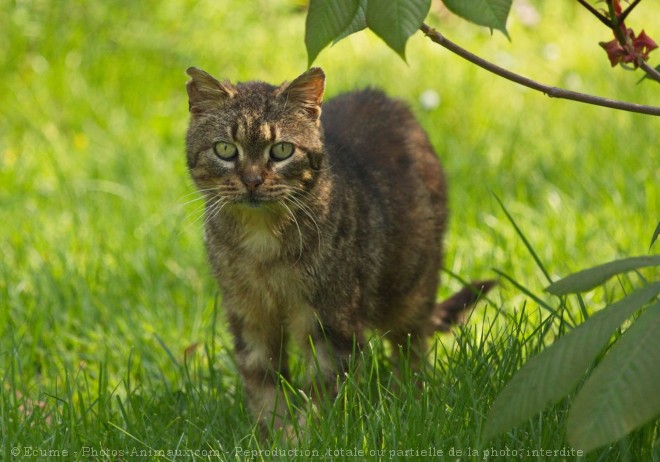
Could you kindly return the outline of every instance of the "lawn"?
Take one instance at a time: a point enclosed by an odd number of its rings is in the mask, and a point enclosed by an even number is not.
[[[363,32],[323,51],[316,63],[327,73],[327,97],[371,84],[409,102],[428,132],[450,180],[451,225],[446,240],[446,270],[438,297],[446,297],[461,286],[457,278],[501,277],[502,282],[455,334],[439,336],[432,367],[422,375],[394,374],[383,353],[388,347],[375,336],[355,364],[363,373],[348,376],[336,402],[313,412],[300,396],[291,396],[291,405],[309,413],[310,423],[294,443],[274,434],[268,442],[260,441],[247,412],[222,311],[222,300],[209,273],[202,241],[203,208],[185,169],[184,139],[188,113],[184,70],[193,65],[235,82],[256,79],[277,83],[297,76],[306,68],[303,1],[276,0],[48,2],[0,0],[0,320],[0,460],[309,460],[397,460],[429,458],[451,460],[574,460],[563,426],[570,401],[560,403],[498,440],[482,441],[480,434],[490,405],[515,371],[565,326],[555,323],[534,297],[558,307],[561,302],[542,291],[549,282],[498,202],[499,198],[552,279],[612,259],[646,253],[660,213],[659,119],[548,98],[487,74],[416,34],[408,43],[406,64],[374,36]],[[641,74],[611,68],[598,42],[611,40],[610,33],[575,3],[566,2],[518,2],[536,8],[538,23],[517,8],[508,23],[512,41],[440,12],[429,20],[447,36],[483,56],[544,83],[637,103],[658,104],[658,85],[638,82]],[[583,460],[660,460],[659,422],[653,422],[620,441],[590,454]],[[631,275],[584,295],[590,313],[640,281]],[[658,39],[659,4],[645,0],[628,21]],[[426,109],[419,100],[426,90],[436,91],[440,104]],[[568,316],[579,319],[577,302],[568,299]],[[646,271],[645,277],[658,279],[658,272]]]

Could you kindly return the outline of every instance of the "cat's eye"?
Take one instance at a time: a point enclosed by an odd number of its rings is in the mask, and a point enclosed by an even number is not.
[[[214,153],[220,158],[224,160],[230,160],[234,159],[237,155],[238,151],[237,147],[233,144],[226,142],[216,142],[213,147]]]
[[[286,142],[282,142],[275,144],[271,147],[270,151],[270,155],[273,160],[279,161],[284,160],[290,157],[294,153],[294,148],[293,144]]]

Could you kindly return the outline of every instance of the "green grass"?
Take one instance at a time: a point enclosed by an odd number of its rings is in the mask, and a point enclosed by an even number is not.
[[[490,404],[517,368],[561,327],[541,305],[557,308],[560,302],[541,292],[547,281],[495,198],[499,197],[552,278],[616,258],[646,253],[660,210],[658,154],[660,127],[658,119],[550,99],[494,77],[462,61],[418,34],[409,41],[406,65],[374,36],[362,33],[322,52],[317,62],[328,74],[328,96],[371,84],[409,101],[428,131],[450,177],[451,227],[445,241],[447,269],[465,279],[494,276],[493,268],[508,277],[455,335],[440,336],[434,366],[421,376],[399,379],[383,356],[384,346],[375,337],[360,362],[361,375],[349,375],[336,403],[322,408],[294,446],[275,435],[270,445],[258,440],[246,410],[217,291],[208,270],[201,240],[201,207],[185,169],[184,136],[188,116],[184,69],[196,65],[223,79],[283,81],[303,72],[306,62],[303,40],[304,12],[296,1],[136,2],[18,2],[0,0],[0,232],[0,460],[51,460],[50,450],[61,460],[117,460],[147,460],[251,460],[253,456],[235,450],[315,450],[327,460],[357,460],[347,450],[366,450],[366,459],[401,460],[425,449],[445,460],[480,460],[498,450],[497,460],[518,459],[506,449],[557,450],[567,447],[563,427],[569,402],[562,402],[497,441],[481,441],[480,434]],[[642,103],[658,101],[656,84],[634,85],[641,75],[611,68],[597,42],[611,39],[609,32],[571,2],[538,2],[543,21],[536,27],[523,26],[514,14],[509,26],[512,42],[445,15],[436,22],[448,36],[475,51],[545,83]],[[660,460],[657,422],[590,456],[588,460]],[[595,310],[636,284],[635,275],[585,295],[588,310]],[[631,17],[629,25],[656,35],[648,18],[658,17],[658,6],[646,0]],[[441,97],[440,107],[426,112],[417,101],[425,89],[435,89]],[[446,297],[460,286],[447,274],[438,298]],[[36,455],[12,458],[11,448],[32,448]],[[566,317],[580,318],[578,304],[570,299]],[[559,460],[561,455],[531,459]]]

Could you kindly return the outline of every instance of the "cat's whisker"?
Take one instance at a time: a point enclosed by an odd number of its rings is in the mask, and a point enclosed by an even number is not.
[[[178,232],[175,234],[174,239],[179,239],[183,235],[189,230],[191,226],[199,220],[199,215],[203,215],[204,206],[201,206],[190,212],[181,220],[181,226],[178,227]],[[198,217],[191,221],[191,217],[195,216],[196,214]]]
[[[312,210],[305,200],[301,196],[310,193],[301,187],[292,186],[290,189],[299,194],[294,194],[289,197],[293,198],[299,206],[307,215],[314,223],[316,225],[317,231],[321,232],[317,221],[313,214]]]
[[[172,215],[181,211],[185,206],[198,201],[205,200],[203,196],[199,194],[199,190],[195,190],[182,196],[170,206],[165,208],[161,213],[154,214],[144,221],[136,228],[136,232],[140,235],[147,235],[155,228],[159,226],[168,218]],[[184,202],[180,202],[181,200],[193,195],[198,195],[194,199]],[[179,232],[176,237],[180,236]]]
[[[301,257],[302,257],[303,251],[303,238],[301,230],[298,221],[290,207],[286,204],[287,200],[281,202],[282,206],[288,211],[288,213],[295,224],[298,231],[300,243],[300,252],[298,258],[294,264],[297,264]],[[288,199],[290,198],[286,198],[284,199]]]
[[[215,190],[215,188],[207,188],[205,189],[196,189],[192,191],[181,196],[178,200],[186,199],[187,198],[191,196],[195,196],[202,197],[202,193],[207,192],[211,192]]]
[[[168,213],[173,213],[184,208],[189,205],[194,203],[201,202],[205,203],[208,197],[205,193],[209,192],[213,193],[217,193],[217,188],[207,188],[194,191],[186,194],[180,197]],[[192,199],[181,202],[182,200],[194,195],[197,196]],[[185,219],[187,219],[192,214],[188,214]]]
[[[183,202],[176,204],[177,209],[178,208],[182,208],[190,204],[192,204],[196,202],[203,201],[207,199],[207,197],[202,194],[199,195],[199,196],[192,199],[185,201],[187,202]],[[191,195],[189,194],[183,197],[189,196]]]
[[[210,221],[215,218],[220,211],[225,206],[228,201],[221,196],[212,196],[204,203],[203,207],[199,208],[188,214],[184,220],[185,221],[189,220],[193,215],[197,215],[196,218],[185,225],[184,231],[186,231],[202,220],[202,229]]]
[[[311,211],[307,205],[303,203],[300,199],[292,195],[287,198],[308,217],[312,222],[316,228],[318,240],[319,252],[321,252],[322,246],[322,235],[320,227],[317,221],[314,217]]]
[[[183,222],[183,226],[179,234],[181,235],[186,231],[190,230],[195,224],[199,222],[204,215],[206,209],[206,205],[204,204],[190,212],[184,217]]]
[[[206,217],[203,223],[204,227],[210,222],[214,220],[221,212],[223,209],[229,202],[228,200],[220,198],[217,202],[213,203],[207,212]]]
[[[220,188],[216,187],[211,188],[205,188],[196,190],[189,193],[185,194],[178,199],[175,205],[176,208],[179,209],[196,202],[206,200],[209,196],[205,193],[210,193],[213,195],[218,194]],[[192,196],[197,196],[193,198],[188,200],[185,200]]]

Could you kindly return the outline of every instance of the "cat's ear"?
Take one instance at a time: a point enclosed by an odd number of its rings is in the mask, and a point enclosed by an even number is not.
[[[310,116],[313,121],[318,121],[321,111],[321,107],[325,86],[325,74],[321,68],[316,67],[310,69],[291,82],[283,84],[278,90],[279,95],[286,100],[286,104],[288,108],[297,109]]]
[[[189,99],[189,110],[194,115],[203,113],[227,99],[233,97],[236,93],[235,87],[228,82],[220,82],[204,71],[194,67],[189,67],[186,72],[191,78],[186,84],[186,87]]]

